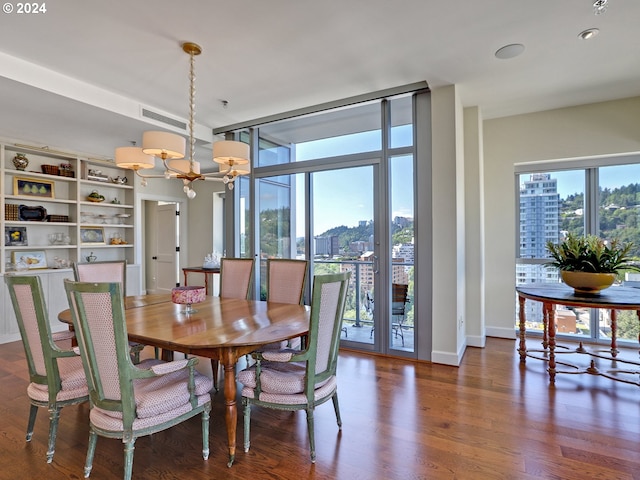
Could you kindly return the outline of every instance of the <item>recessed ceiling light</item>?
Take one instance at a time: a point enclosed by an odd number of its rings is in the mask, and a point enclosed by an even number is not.
[[[600,29],[596,28],[591,28],[586,30],[585,30],[578,34],[578,37],[583,40],[587,40],[592,38],[598,34]]]
[[[498,49],[495,53],[496,58],[503,59],[510,59],[515,57],[521,54],[525,49],[524,45],[520,44],[509,44]]]

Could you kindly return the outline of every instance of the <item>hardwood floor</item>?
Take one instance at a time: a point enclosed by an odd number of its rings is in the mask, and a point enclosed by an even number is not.
[[[344,429],[339,433],[331,403],[316,408],[317,464],[309,462],[305,416],[303,412],[289,413],[256,408],[252,412],[252,440],[250,453],[242,452],[242,414],[239,418],[238,450],[235,464],[227,469],[222,394],[215,395],[211,424],[211,455],[208,461],[202,461],[199,417],[154,436],[137,439],[133,471],[135,479],[346,479],[350,480],[369,479],[640,479],[640,391],[638,387],[588,375],[558,375],[555,387],[549,387],[545,363],[530,359],[521,366],[513,340],[488,339],[486,349],[468,348],[460,368],[429,364],[421,364],[342,351],[339,366],[339,396]],[[27,373],[21,343],[0,344],[0,479],[82,479],[88,434],[88,405],[66,408],[62,411],[55,455],[52,465],[45,462],[48,422],[46,410],[40,409],[31,443],[24,442],[29,406],[26,395]],[[91,479],[122,479],[123,453],[120,441],[99,438]]]

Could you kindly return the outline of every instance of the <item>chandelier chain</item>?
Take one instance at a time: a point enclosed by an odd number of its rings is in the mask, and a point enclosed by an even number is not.
[[[189,82],[190,86],[189,93],[190,108],[189,121],[189,129],[190,147],[189,158],[191,171],[193,169],[193,165],[195,153],[195,136],[194,129],[195,107],[195,57],[193,52],[190,52],[190,65]]]

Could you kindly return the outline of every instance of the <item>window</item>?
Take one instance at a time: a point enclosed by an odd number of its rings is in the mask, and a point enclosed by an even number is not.
[[[544,267],[547,258],[546,243],[550,241],[557,243],[567,232],[581,235],[591,233],[608,240],[617,239],[634,244],[633,255],[640,257],[640,163],[615,164],[611,163],[572,170],[549,170],[545,172],[521,173],[515,176],[519,186],[519,237],[516,264],[516,284],[547,282],[555,283],[560,281],[557,272]],[[558,334],[609,341],[611,329],[608,310],[564,308],[561,316],[563,321],[558,324]],[[620,311],[618,315],[618,338],[623,341],[637,342],[639,330],[635,312]],[[542,314],[540,305],[528,305],[537,302],[527,302],[527,330],[542,330]],[[622,281],[640,281],[640,274],[626,273]]]

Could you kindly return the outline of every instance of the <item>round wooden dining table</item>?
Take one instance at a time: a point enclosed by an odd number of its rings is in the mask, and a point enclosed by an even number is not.
[[[237,394],[235,370],[238,359],[264,345],[306,335],[308,331],[310,307],[300,305],[207,296],[204,302],[192,305],[196,312],[185,313],[184,305],[172,304],[170,295],[148,295],[125,298],[125,313],[129,340],[160,348],[168,352],[175,351],[217,360],[224,366],[224,395],[226,407],[225,416],[228,439],[229,458],[228,466],[232,465],[235,458],[237,414],[236,398]],[[68,309],[60,312],[58,319],[72,326],[71,314]]]

